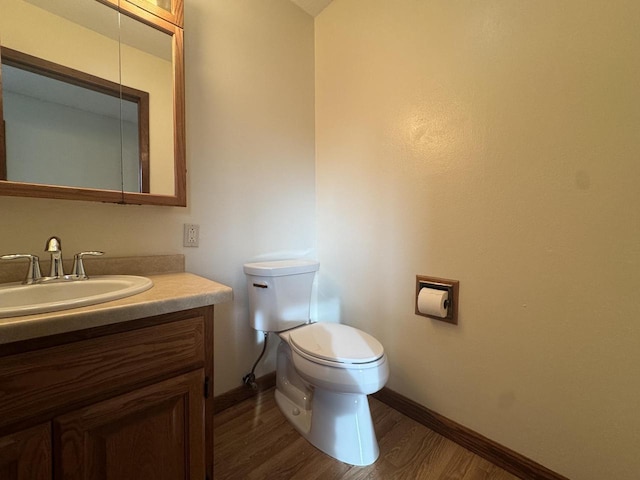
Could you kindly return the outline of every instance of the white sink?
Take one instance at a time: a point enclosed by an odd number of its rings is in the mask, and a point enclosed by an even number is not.
[[[15,283],[0,285],[0,318],[50,312],[97,304],[130,296],[150,289],[154,283],[146,277],[122,275],[93,276],[87,280],[61,281],[48,282],[30,285]]]

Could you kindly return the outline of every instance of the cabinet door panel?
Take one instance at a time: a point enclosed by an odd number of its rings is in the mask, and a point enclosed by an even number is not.
[[[56,476],[68,480],[172,480],[204,478],[205,472],[204,449],[204,403],[203,392],[204,370],[199,370],[119,396],[59,417],[54,420],[54,455]]]
[[[47,423],[0,438],[0,480],[51,480],[52,476],[51,435],[51,425]]]
[[[28,352],[1,358],[0,371],[0,426],[46,413],[72,403],[90,399],[111,389],[131,389],[141,382],[150,380],[159,375],[199,368],[204,362],[204,320],[201,316],[183,320]]]

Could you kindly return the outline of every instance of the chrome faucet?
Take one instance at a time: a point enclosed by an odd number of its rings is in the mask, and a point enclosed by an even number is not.
[[[62,259],[62,252],[61,241],[58,237],[52,236],[47,241],[45,247],[45,252],[51,252],[51,259],[50,278],[60,278],[64,277],[64,273]]]
[[[73,272],[69,275],[65,275],[63,267],[61,241],[59,237],[53,236],[47,240],[45,247],[45,252],[51,253],[51,266],[49,276],[43,277],[40,270],[39,259],[37,256],[28,254],[13,254],[0,256],[0,260],[30,259],[29,268],[23,284],[31,284],[42,283],[52,281],[63,281],[86,280],[89,278],[85,270],[83,262],[83,257],[88,256],[100,256],[105,253],[101,251],[92,251],[80,252],[74,256]]]

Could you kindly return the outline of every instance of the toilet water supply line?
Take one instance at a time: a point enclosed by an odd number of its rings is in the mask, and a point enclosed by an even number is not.
[[[255,370],[258,364],[264,355],[267,345],[269,332],[263,332],[264,336],[264,340],[263,347],[262,351],[257,359],[253,365],[251,372],[242,377],[243,384],[250,386],[252,389],[257,390],[258,386],[255,380]]]

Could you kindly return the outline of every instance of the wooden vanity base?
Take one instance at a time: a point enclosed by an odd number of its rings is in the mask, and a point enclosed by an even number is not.
[[[116,478],[123,480],[164,480],[213,478],[213,397],[209,394],[213,377],[213,305],[185,311],[5,345],[0,348],[0,479],[5,480],[80,479]]]

